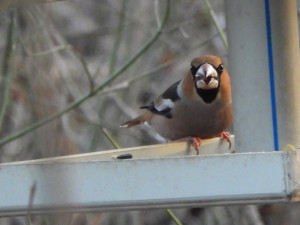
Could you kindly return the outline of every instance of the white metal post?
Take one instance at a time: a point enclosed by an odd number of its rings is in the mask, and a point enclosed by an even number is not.
[[[300,98],[300,90],[298,86],[300,63],[297,18],[297,11],[296,0],[289,0],[285,1],[277,0],[272,1],[250,0],[241,1],[237,0],[226,1],[227,30],[229,45],[229,51],[230,71],[232,79],[234,120],[234,131],[236,138],[236,145],[237,151],[250,151],[277,150],[288,144],[292,144],[300,148]]]
[[[270,16],[273,54],[273,64],[275,80],[275,89],[277,108],[277,118],[279,142],[279,146],[282,147],[288,143],[300,148],[300,90],[299,86],[300,76],[299,38],[298,28],[297,7],[297,0],[287,0],[283,1],[279,0],[272,1],[270,1]]]

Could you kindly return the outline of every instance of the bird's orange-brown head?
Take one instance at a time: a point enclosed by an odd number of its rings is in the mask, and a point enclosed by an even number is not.
[[[189,80],[193,82],[195,89],[197,93],[205,102],[209,103],[213,101],[216,97],[219,91],[221,82],[221,78],[224,70],[223,63],[221,59],[215,56],[211,55],[207,55],[205,56],[199,57],[192,60],[191,64],[190,73],[192,76],[192,80],[190,76]]]

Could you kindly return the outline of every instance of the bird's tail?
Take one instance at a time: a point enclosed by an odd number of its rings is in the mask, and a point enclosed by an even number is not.
[[[129,128],[140,124],[143,123],[148,122],[151,116],[151,114],[147,112],[139,116],[134,119],[128,121],[121,125],[119,126],[122,127]]]

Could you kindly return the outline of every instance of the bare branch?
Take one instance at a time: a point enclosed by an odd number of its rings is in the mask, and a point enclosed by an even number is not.
[[[54,2],[61,1],[63,0],[1,0],[0,5],[0,11],[3,10],[5,10],[7,8],[20,7],[20,6],[36,4],[41,3],[49,3]]]
[[[180,60],[182,58],[186,57],[186,56],[189,52],[194,51],[204,46],[205,45],[214,38],[218,36],[218,33],[213,35],[204,41],[202,41],[192,46],[184,51],[177,57],[154,68],[141,74],[137,76],[119,83],[113,86],[103,89],[104,90],[100,92],[97,94],[101,95],[116,91],[122,90],[128,88],[130,85],[147,77],[166,68]]]
[[[81,98],[75,101],[70,104],[64,109],[45,118],[37,122],[32,124],[17,132],[11,135],[0,140],[0,147],[18,138],[23,136],[28,133],[60,117],[66,113],[79,106],[88,99],[95,95],[109,84],[118,77],[136,61],[139,57],[143,55],[158,38],[161,34],[162,30],[166,23],[169,16],[170,8],[170,0],[167,0],[167,4],[165,14],[162,22],[158,28],[155,33],[145,45],[141,47],[141,49],[133,56],[116,72],[109,76],[109,78],[100,85],[87,94]]]
[[[109,70],[109,74],[112,74],[114,71],[114,69],[116,61],[117,52],[119,48],[122,36],[122,30],[123,32],[125,14],[126,8],[126,4],[128,4],[128,2],[127,0],[123,0],[122,3],[121,10],[119,14],[119,18],[117,31],[115,35],[114,44],[112,52],[112,57],[111,55]]]
[[[210,16],[216,28],[223,43],[226,48],[228,48],[228,43],[226,37],[226,36],[223,31],[218,21],[215,13],[209,1],[210,0],[204,0],[205,3],[208,10]]]
[[[11,13],[10,23],[8,29],[7,35],[6,46],[2,67],[2,72],[4,89],[3,98],[2,104],[0,112],[0,130],[3,124],[3,120],[6,114],[10,100],[11,83],[14,76],[15,70],[15,61],[16,39],[16,30],[15,21],[16,13],[14,9]]]
[[[22,41],[20,41],[23,48],[27,55],[32,56],[41,56],[51,54],[60,51],[65,50],[69,50],[75,55],[82,65],[89,82],[90,88],[90,92],[92,92],[94,88],[94,84],[92,76],[88,68],[88,66],[82,55],[71,45],[67,44],[68,45],[61,45],[55,46],[48,50],[35,53],[32,53],[27,50],[24,45]]]

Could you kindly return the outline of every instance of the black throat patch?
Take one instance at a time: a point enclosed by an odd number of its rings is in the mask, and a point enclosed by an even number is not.
[[[196,90],[198,94],[204,101],[204,102],[209,103],[210,103],[215,100],[219,91],[219,87],[218,87],[214,89],[210,89],[208,90],[196,88]]]
[[[195,85],[196,90],[198,95],[203,99],[205,103],[210,103],[215,100],[219,91],[220,87],[221,79],[221,75],[223,71],[223,64],[221,63],[218,67],[214,67],[216,66],[209,64],[212,66],[213,66],[216,71],[218,75],[218,80],[219,84],[217,88],[211,89],[207,89],[209,90],[197,88],[196,81],[196,74],[202,64],[197,67],[191,65],[191,73],[193,76],[193,78]]]

